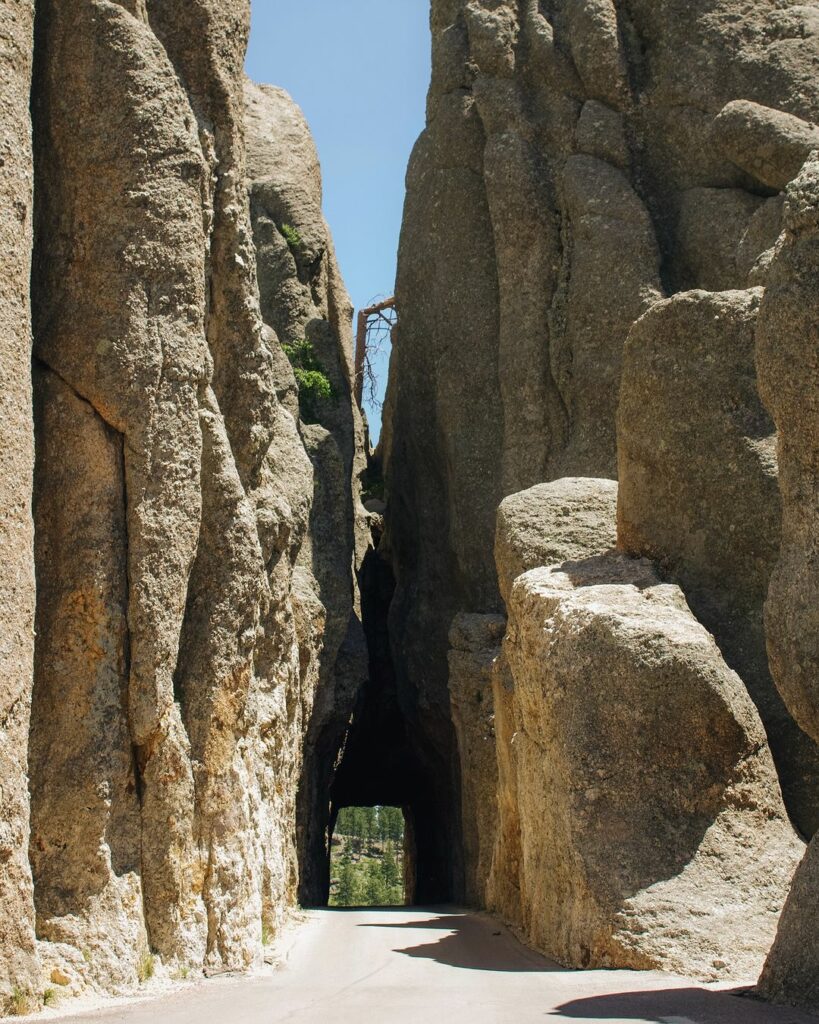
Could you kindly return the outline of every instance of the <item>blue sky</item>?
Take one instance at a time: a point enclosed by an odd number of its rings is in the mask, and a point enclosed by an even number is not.
[[[317,144],[323,171],[325,213],[335,240],[346,283],[356,309],[393,292],[397,250],[404,195],[404,179],[410,151],[422,129],[430,70],[429,5],[427,0],[252,0],[252,27],[246,69],[254,80],[283,86],[304,110]],[[367,409],[374,442],[380,431],[380,409]],[[386,374],[385,362],[378,369],[383,384]]]

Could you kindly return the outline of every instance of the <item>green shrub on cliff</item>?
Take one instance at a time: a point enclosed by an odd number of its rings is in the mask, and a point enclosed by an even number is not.
[[[280,229],[283,236],[291,249],[298,249],[302,243],[302,239],[299,233],[295,228],[288,224],[283,224]]]
[[[299,391],[299,407],[302,421],[308,424],[318,422],[318,411],[321,402],[335,398],[334,389],[320,362],[316,356],[311,342],[305,340],[292,344],[283,344],[282,347],[293,369]]]

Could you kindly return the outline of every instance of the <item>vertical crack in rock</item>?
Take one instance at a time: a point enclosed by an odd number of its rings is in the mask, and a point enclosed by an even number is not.
[[[89,952],[88,973],[101,990],[127,991],[148,948],[143,914],[140,809],[128,723],[128,600],[122,437],[51,370],[35,368],[37,457],[34,498],[37,564],[50,570],[39,575],[36,622],[38,639],[33,694],[34,713],[29,744],[32,811],[31,859],[36,882],[35,899],[40,939]]]

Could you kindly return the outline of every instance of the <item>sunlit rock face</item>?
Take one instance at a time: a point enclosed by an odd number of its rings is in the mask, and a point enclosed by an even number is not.
[[[28,860],[29,806],[26,772],[34,649],[34,615],[35,593],[31,496],[34,450],[30,364],[31,336],[29,288],[32,245],[32,162],[29,102],[32,62],[34,1],[20,2],[0,2],[0,31],[5,42],[0,68],[3,96],[0,192],[0,436],[0,779],[0,1013],[9,1008],[14,988],[35,990],[40,982],[36,955],[31,873]]]
[[[364,453],[361,422],[351,396],[350,310],[325,226],[310,233],[320,207],[320,177],[308,131],[289,98],[253,108],[243,74],[250,4],[211,0],[177,3],[41,0],[33,42],[31,4],[0,4],[17,55],[4,70],[11,90],[3,188],[8,190],[2,301],[5,431],[3,489],[4,610],[3,769],[0,999],[4,1010],[36,1005],[53,974],[67,992],[132,990],[150,969],[166,974],[247,969],[262,960],[264,936],[273,935],[298,894],[296,805],[316,692],[331,685],[344,644],[364,646],[354,635],[357,481]],[[287,217],[312,245],[307,279],[295,261],[291,274],[303,291],[267,288],[261,312],[245,146],[246,87],[256,154],[290,147],[296,123],[303,149],[258,171],[269,193],[287,197]],[[313,338],[333,383],[333,398],[310,425],[301,422],[293,377],[279,341]],[[32,262],[33,221],[33,414],[28,280]]]
[[[581,966],[659,968],[711,978],[756,976],[768,951],[793,871],[804,850],[784,811],[775,771],[759,717],[739,677],[729,670],[711,636],[693,617],[678,587],[662,583],[649,563],[616,555],[534,570],[518,578],[512,590],[504,652],[509,663],[516,701],[517,789],[522,847],[519,882],[527,935],[563,962]]]

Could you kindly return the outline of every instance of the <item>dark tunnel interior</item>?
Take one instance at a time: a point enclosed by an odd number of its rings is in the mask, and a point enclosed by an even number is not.
[[[405,847],[406,902],[424,906],[463,900],[460,836],[459,786],[454,729],[440,709],[421,708],[415,688],[400,685],[393,662],[388,623],[395,582],[389,562],[378,546],[366,556],[359,575],[362,621],[368,652],[368,677],[359,694],[350,724],[334,720],[312,744],[313,772],[305,772],[305,793],[301,794],[300,901],[303,906],[326,906],[330,890],[330,843],[339,810],[349,806],[395,806],[403,808],[406,824]]]

